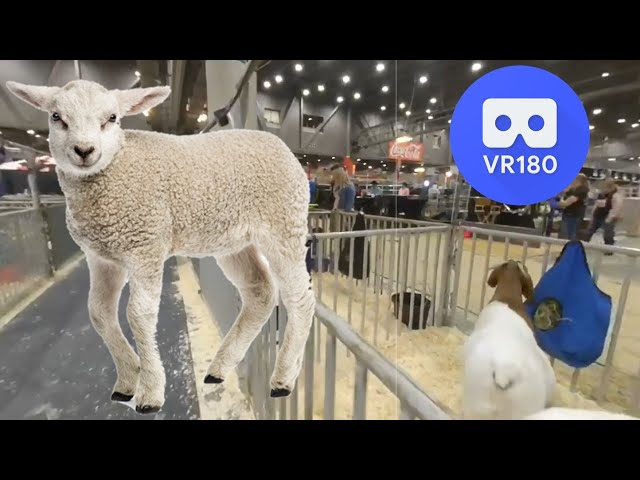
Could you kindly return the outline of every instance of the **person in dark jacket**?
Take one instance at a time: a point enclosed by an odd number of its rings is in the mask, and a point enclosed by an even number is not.
[[[569,240],[576,240],[578,236],[578,231],[586,213],[586,203],[589,191],[589,182],[587,176],[581,173],[576,178],[562,194],[558,205],[562,210],[562,222],[565,234]]]
[[[616,184],[613,179],[607,179],[603,184],[595,204],[589,229],[587,241],[590,241],[592,237],[598,229],[603,228],[603,234],[605,245],[614,245],[615,225],[620,220],[623,201],[623,197],[619,192]]]

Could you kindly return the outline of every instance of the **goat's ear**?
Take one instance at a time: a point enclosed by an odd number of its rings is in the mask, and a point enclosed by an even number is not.
[[[499,275],[499,271],[502,267],[497,267],[492,270],[487,281],[487,283],[490,287],[495,288],[497,284]]]
[[[6,82],[7,89],[17,97],[39,110],[48,111],[52,98],[60,89],[59,87],[39,86],[27,85],[11,81]]]
[[[522,294],[525,298],[528,301],[532,300],[534,296],[534,288],[532,280],[530,276],[527,271],[520,270],[520,278],[522,289]]]
[[[163,102],[171,94],[171,88],[167,86],[159,86],[161,87],[140,88],[125,90],[117,90],[113,91],[117,98],[120,108],[121,116],[129,116],[139,114],[152,108]]]

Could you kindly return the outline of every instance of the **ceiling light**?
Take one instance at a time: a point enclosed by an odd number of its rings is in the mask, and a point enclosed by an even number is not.
[[[630,157],[629,160],[631,161],[635,159],[634,157]]]
[[[276,83],[281,83],[283,81],[283,77],[280,75],[276,75],[275,78]]]
[[[431,113],[431,110],[430,109],[426,109],[426,113],[429,114]]]
[[[404,109],[406,106],[404,102],[403,102],[399,104],[399,108],[402,109]]]
[[[630,126],[633,128],[637,128],[640,124],[636,123],[634,123]]]
[[[598,108],[594,109],[592,113],[595,115],[598,115],[602,113],[602,109],[601,108]]]
[[[406,136],[401,136],[396,139],[396,142],[399,143],[403,143],[410,142],[412,139],[412,137],[408,136],[404,135]]]
[[[368,164],[365,162],[363,162],[363,165],[365,166]]]
[[[323,92],[325,89],[324,85],[321,84],[317,86],[317,88],[319,92]]]
[[[208,117],[207,114],[203,113],[197,118],[197,120],[200,124],[201,123],[206,121]],[[148,115],[148,112],[147,113]]]
[[[361,94],[359,92],[355,92],[353,96],[356,100],[361,98]]]
[[[40,138],[41,137],[38,133],[37,135],[36,133],[35,138]]]
[[[384,71],[385,67],[386,66],[382,63],[378,63],[376,66],[376,70],[379,72],[380,72]]]
[[[345,84],[348,84],[350,81],[351,80],[349,76],[348,75],[344,75],[342,78],[342,82]]]
[[[422,76],[419,78],[419,82],[422,84],[426,83],[427,81],[428,80],[426,76]]]
[[[340,103],[341,103],[345,100],[344,99],[342,96],[338,96],[337,98],[337,102]]]
[[[428,180],[425,180],[423,184],[425,188],[426,187],[429,187],[430,183]]]
[[[406,116],[410,116],[411,115],[411,111],[406,111]]]
[[[616,158],[608,158],[608,162],[609,160],[611,162],[616,160]]]
[[[434,117],[431,115],[429,115],[428,118],[428,120],[432,120]]]
[[[432,104],[435,104],[437,101],[435,97],[433,97],[430,99],[430,103]]]
[[[454,174],[450,171],[447,171],[445,174],[446,177],[448,178],[452,176]]]
[[[135,71],[134,73],[136,77],[140,78],[141,77],[141,73],[139,71]]]
[[[473,63],[471,67],[472,72],[476,72],[480,70],[482,68],[482,64],[478,62],[474,63]]]
[[[307,155],[305,154],[302,156],[306,158]]]
[[[380,109],[381,111],[385,111],[386,110],[386,106],[381,106]]]
[[[603,72],[601,76],[604,78],[608,77],[610,75],[609,72]]]
[[[450,120],[449,118],[448,123],[451,124],[451,119]]]
[[[48,138],[46,138],[46,141],[48,142],[51,140]]]
[[[263,86],[265,87],[263,88],[269,89],[271,87],[271,83],[268,81],[264,81]]]
[[[312,118],[310,117],[309,116],[308,121],[312,121]]]
[[[301,64],[296,64],[294,68],[295,68],[295,71],[300,72],[303,70],[303,65]]]
[[[146,117],[150,116],[149,115],[149,110],[145,110],[144,112],[143,110],[143,115]],[[200,121],[202,120],[197,120]]]
[[[425,170],[425,168],[423,167],[417,167],[414,169],[414,173],[423,173]]]
[[[35,133],[35,131],[31,129],[27,130],[27,133],[31,135],[34,135]]]
[[[620,123],[621,124],[626,122],[626,119],[622,118],[620,119],[619,120],[618,118],[617,123]]]
[[[332,156],[332,160],[336,159],[335,158],[335,156]]]
[[[383,93],[387,93],[389,91],[389,87],[385,85],[384,85],[381,90],[382,90]]]
[[[362,160],[359,158],[358,157],[357,162],[360,162]]]
[[[593,125],[589,125],[589,129],[592,130],[595,128]]]
[[[368,169],[372,169],[372,166],[368,166]]]
[[[321,162],[321,161],[320,157],[317,161],[320,162]]]
[[[381,166],[385,167],[388,165],[384,164]]]
[[[311,92],[307,89],[304,89],[302,92],[304,96],[308,96],[310,93]]]

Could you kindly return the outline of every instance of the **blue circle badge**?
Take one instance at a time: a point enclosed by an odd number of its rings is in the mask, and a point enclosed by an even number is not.
[[[589,120],[580,99],[570,86],[554,74],[538,68],[526,66],[513,66],[499,69],[482,76],[470,86],[457,103],[451,122],[450,141],[453,158],[462,175],[478,192],[495,201],[508,204],[526,205],[548,200],[567,187],[579,173],[587,157],[590,139]]]

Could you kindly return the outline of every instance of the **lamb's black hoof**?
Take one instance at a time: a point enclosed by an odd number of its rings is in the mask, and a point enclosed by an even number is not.
[[[130,401],[133,397],[133,395],[127,395],[116,391],[112,393],[111,398],[112,401],[122,402],[126,402]]]
[[[283,388],[278,388],[276,389],[272,389],[269,395],[273,398],[278,398],[290,396],[291,392],[289,389]]]
[[[208,374],[205,378],[204,383],[207,384],[218,384],[223,383],[224,379]]]
[[[147,405],[141,406],[137,405],[136,408],[136,412],[142,414],[149,414],[156,413],[160,411],[160,407],[158,407]]]

